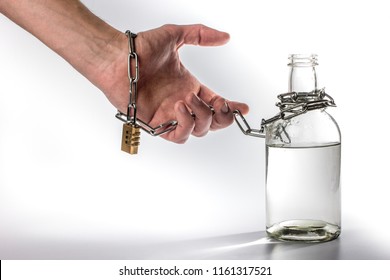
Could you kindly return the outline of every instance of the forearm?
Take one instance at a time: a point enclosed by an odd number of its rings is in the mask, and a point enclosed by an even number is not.
[[[123,35],[89,11],[80,1],[76,0],[0,0],[0,12],[32,34],[70,63],[76,69],[85,76],[92,82],[99,87],[102,72],[108,68],[124,45],[120,38]],[[108,60],[107,56],[113,56]]]

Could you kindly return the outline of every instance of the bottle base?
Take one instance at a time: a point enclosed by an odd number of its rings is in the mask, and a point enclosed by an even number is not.
[[[330,241],[336,239],[340,234],[341,230],[339,226],[322,221],[314,220],[291,220],[289,221],[284,221],[280,223],[272,225],[271,227],[267,227],[267,233],[269,237],[279,240],[284,241],[293,241],[309,243]]]

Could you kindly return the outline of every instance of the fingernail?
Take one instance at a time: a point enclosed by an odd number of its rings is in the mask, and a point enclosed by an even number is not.
[[[180,103],[179,106],[179,111],[183,113],[188,113],[188,111],[186,107],[183,103]]]
[[[227,102],[225,100],[224,105],[223,107],[222,105],[221,111],[224,113],[228,113],[229,111],[229,107]]]

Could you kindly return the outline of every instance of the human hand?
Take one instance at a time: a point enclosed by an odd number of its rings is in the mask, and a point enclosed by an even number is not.
[[[191,134],[198,137],[206,135],[209,130],[215,130],[227,127],[233,122],[233,111],[238,109],[245,115],[249,110],[246,104],[226,100],[199,82],[181,63],[178,53],[179,48],[186,44],[205,46],[216,46],[224,44],[229,40],[229,35],[202,25],[189,25],[185,26],[171,25],[164,25],[162,27],[144,32],[140,32],[135,40],[135,45],[139,63],[139,73],[137,107],[137,117],[153,127],[170,120],[178,120],[178,125],[175,130],[162,135],[163,138],[176,143],[184,143]],[[129,83],[127,76],[127,37],[125,37],[126,43],[125,53],[111,69],[116,75],[112,86],[103,91],[113,105],[122,112],[126,112],[129,99],[128,93]],[[211,105],[214,109],[214,115],[210,107]]]
[[[184,143],[191,134],[195,136],[204,136],[208,131],[224,128],[233,122],[233,111],[239,109],[244,115],[249,110],[246,104],[226,100],[202,84],[182,65],[178,53],[179,48],[186,44],[205,46],[216,46],[224,44],[229,40],[229,34],[200,25],[189,25],[185,26],[171,25],[165,25],[159,28],[139,33],[135,40],[136,50],[139,60],[139,72],[137,110],[137,117],[153,127],[171,120],[178,120],[178,125],[175,130],[163,135],[165,139],[178,143]],[[19,1],[5,0],[0,2],[0,12],[30,32],[67,61],[78,71],[96,86],[102,90],[112,104],[122,112],[126,112],[129,100],[129,81],[127,75],[128,38],[124,33],[120,32],[93,14],[79,1],[34,0],[28,1]],[[214,116],[209,106],[214,108]]]

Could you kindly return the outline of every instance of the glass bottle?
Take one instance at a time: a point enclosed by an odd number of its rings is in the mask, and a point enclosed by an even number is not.
[[[324,108],[311,110],[287,120],[277,120],[265,126],[266,147],[266,231],[269,236],[278,240],[312,242],[319,242],[332,240],[339,236],[341,227],[340,168],[341,150],[341,136],[339,128],[335,120]],[[290,55],[289,60],[290,71],[289,82],[289,92],[296,92],[301,101],[312,100],[313,93],[317,92],[317,77],[316,73],[317,55]]]

